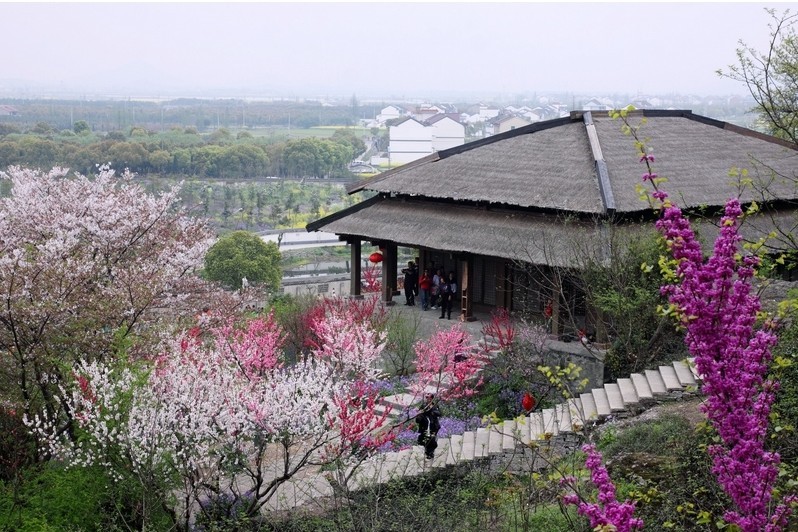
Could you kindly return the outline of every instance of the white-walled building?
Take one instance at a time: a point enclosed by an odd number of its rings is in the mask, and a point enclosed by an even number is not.
[[[396,119],[406,116],[408,114],[406,110],[400,106],[394,105],[389,105],[384,107],[376,117],[377,122],[383,124],[389,120]]]
[[[465,126],[457,121],[451,116],[444,114],[439,114],[429,119],[425,124],[432,129],[432,151],[440,151],[453,147],[465,144]]]
[[[408,117],[395,124],[389,128],[389,155],[390,165],[393,166],[404,164],[414,161],[432,153],[432,128],[426,126],[417,120]]]

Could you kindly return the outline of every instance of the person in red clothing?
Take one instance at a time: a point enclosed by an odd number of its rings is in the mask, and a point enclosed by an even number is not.
[[[432,280],[429,274],[429,270],[425,269],[422,274],[419,280],[419,286],[422,309],[425,311],[428,310],[430,301],[430,292],[432,285]]]

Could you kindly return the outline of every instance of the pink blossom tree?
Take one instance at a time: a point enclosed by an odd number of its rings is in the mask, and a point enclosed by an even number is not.
[[[480,353],[472,352],[470,336],[460,325],[455,325],[450,328],[438,330],[428,339],[418,341],[415,346],[416,356],[416,370],[415,379],[411,386],[411,391],[420,398],[424,393],[434,390],[440,400],[472,396],[483,382],[479,374],[487,359]]]

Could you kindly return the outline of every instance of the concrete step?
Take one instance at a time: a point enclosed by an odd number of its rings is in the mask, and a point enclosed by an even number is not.
[[[520,443],[524,445],[528,445],[531,441],[530,432],[530,420],[528,415],[526,416],[520,416],[516,419],[517,427],[517,431],[520,439]]]
[[[680,391],[683,389],[681,384],[678,378],[675,370],[673,366],[659,366],[659,371],[662,376],[663,381],[668,391]]]
[[[554,408],[546,408],[548,409],[543,409],[542,414],[544,429],[544,438],[549,437],[553,437],[559,434],[559,429],[558,420]]]
[[[689,366],[683,361],[674,361],[672,364],[680,384],[686,387],[696,387],[697,383]]]
[[[630,405],[635,405],[639,403],[639,398],[631,378],[618,378],[617,383],[624,403],[627,407]]]
[[[583,411],[583,423],[591,422],[597,420],[599,417],[594,398],[592,393],[580,393],[580,399]]]
[[[472,461],[475,457],[475,447],[476,433],[472,431],[467,431],[463,433],[462,448],[462,459],[466,461]]]
[[[501,422],[493,424],[489,427],[489,431],[488,454],[499,454],[502,452],[503,436],[503,423]]]
[[[453,435],[449,438],[450,440],[451,444],[449,451],[447,455],[446,464],[448,465],[452,465],[460,461],[462,452],[463,435]]]
[[[591,390],[596,407],[598,415],[601,417],[605,417],[610,415],[612,411],[609,402],[606,391],[603,387],[599,388],[595,388]]]
[[[502,450],[511,450],[516,448],[520,435],[517,423],[515,419],[504,420],[502,424],[502,431],[503,435],[502,442]]]
[[[610,408],[612,412],[620,412],[626,410],[626,408],[619,387],[617,383],[606,383],[604,386]]]
[[[489,428],[485,427],[479,427],[476,432],[475,445],[475,452],[474,454],[475,458],[479,458],[484,457],[489,455],[488,449],[489,439]]]
[[[559,433],[568,433],[573,432],[570,412],[567,403],[561,403],[555,406],[555,413],[556,413],[558,429]]]
[[[653,400],[653,394],[651,389],[646,378],[643,374],[639,373],[634,373],[629,376],[634,386],[639,399],[642,401]]]
[[[451,452],[451,438],[439,438],[437,440],[438,446],[434,454],[434,458],[429,467],[438,468],[445,467],[448,463]]]
[[[667,388],[660,372],[656,370],[645,370],[645,376],[653,395],[655,396],[660,395],[664,395],[668,393]]]
[[[571,431],[577,432],[583,429],[586,423],[582,404],[580,398],[575,397],[567,399],[567,406],[570,414],[571,426]]]
[[[530,437],[530,441],[536,441],[543,440],[545,436],[545,432],[544,425],[543,416],[542,412],[532,412],[528,418],[529,423]]]

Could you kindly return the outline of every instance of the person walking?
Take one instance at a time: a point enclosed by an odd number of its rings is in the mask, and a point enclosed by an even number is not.
[[[457,285],[455,277],[455,272],[451,271],[448,277],[441,286],[441,314],[438,319],[448,318],[446,319],[451,319],[451,314],[453,303],[457,293]]]
[[[437,434],[440,429],[440,412],[435,402],[435,398],[434,394],[425,394],[424,401],[419,412],[415,418],[418,428],[419,435],[417,440],[418,444],[424,447],[425,455],[426,459],[431,460],[434,458],[434,452],[437,447]]]

